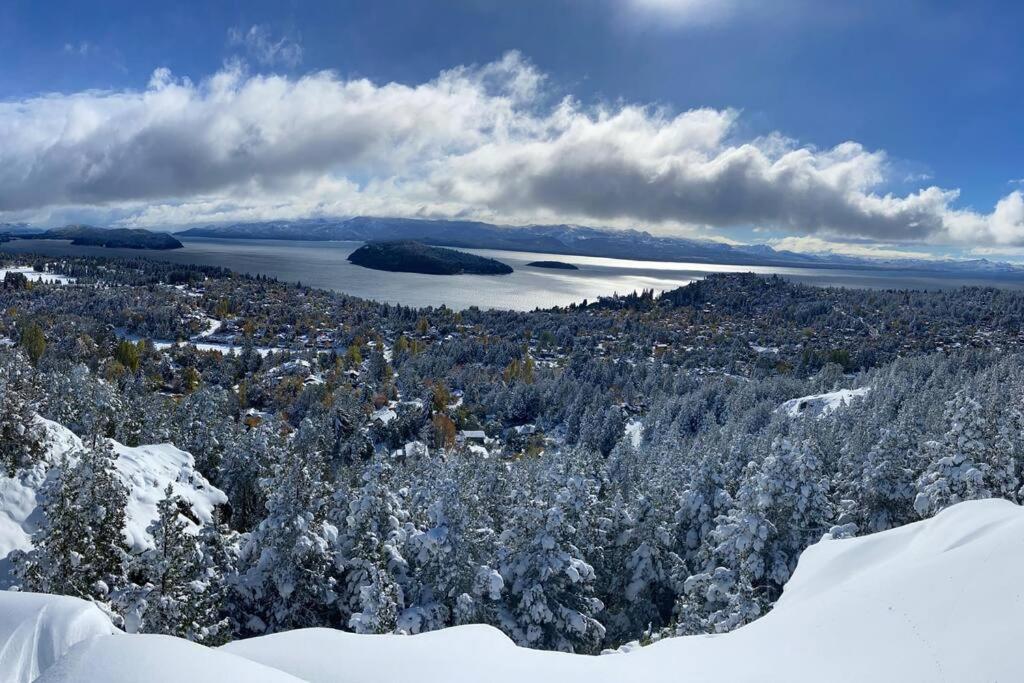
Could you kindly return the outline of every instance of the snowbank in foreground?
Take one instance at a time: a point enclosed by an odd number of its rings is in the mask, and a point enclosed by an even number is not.
[[[0,593],[0,679],[6,683],[29,683],[50,667],[74,645],[93,636],[109,635],[115,631],[110,621],[95,605],[75,598],[25,593]]]
[[[89,682],[118,683],[300,683],[300,679],[279,670],[269,668],[254,662],[170,636],[152,635],[114,635],[87,640],[72,648],[69,653],[37,679],[37,683],[80,683]]]
[[[1021,681],[1018,645],[1024,635],[1024,599],[1019,570],[1024,564],[1024,508],[999,499],[958,504],[930,520],[856,539],[823,541],[806,550],[780,601],[767,616],[730,634],[670,639],[626,654],[592,657],[520,649],[497,630],[484,626],[465,626],[414,636],[362,636],[325,629],[307,629],[236,642],[214,650],[167,637],[120,635],[93,639],[77,645],[39,680],[49,683],[91,680],[118,681],[287,681],[379,683],[409,680],[419,683],[518,683],[536,681],[603,683],[678,681],[754,682],[885,681]],[[0,624],[6,620],[9,594],[0,593]]]

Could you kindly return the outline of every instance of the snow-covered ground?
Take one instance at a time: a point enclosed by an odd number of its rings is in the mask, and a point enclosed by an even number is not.
[[[1024,634],[1024,593],[1021,589],[1020,568],[1024,562],[1024,509],[1004,500],[984,500],[958,504],[929,520],[857,539],[825,540],[807,549],[776,608],[759,620],[730,634],[669,639],[631,652],[595,657],[520,649],[494,628],[468,625],[415,636],[362,636],[325,629],[306,629],[235,642],[214,650],[166,637],[117,634],[70,644],[57,617],[40,628],[37,641],[64,657],[34,655],[20,645],[18,660],[54,661],[39,680],[52,683],[78,681],[262,681],[459,683],[545,681],[598,683],[704,681],[728,682],[805,681],[1009,682],[1022,680],[1017,648]],[[0,593],[0,637],[19,629],[31,615],[9,606],[25,596]]]
[[[813,417],[824,417],[840,407],[848,405],[855,398],[866,396],[870,391],[870,386],[856,389],[844,389],[826,393],[796,398],[785,402],[778,409],[792,417],[808,416]]]
[[[624,431],[625,434],[634,448],[639,448],[643,437],[643,425],[642,421],[633,419],[629,421],[625,426]]]
[[[26,276],[30,282],[38,282],[43,281],[63,285],[74,283],[76,279],[63,274],[46,272],[44,273],[37,272],[30,267],[11,267],[7,268],[0,268],[0,283],[5,278],[7,273],[20,273]]]
[[[194,467],[194,459],[190,454],[169,444],[145,445],[137,447],[129,447],[113,442],[118,457],[115,464],[118,472],[130,490],[126,513],[125,537],[134,550],[140,551],[152,546],[153,540],[146,529],[150,522],[158,517],[157,505],[163,497],[167,485],[171,484],[175,494],[187,501],[195,517],[203,523],[209,523],[212,519],[215,506],[227,503],[227,495],[209,483]],[[199,528],[190,520],[186,520],[195,529]]]
[[[37,683],[301,683],[301,679],[287,673],[223,651],[212,649],[170,636],[152,635],[109,635],[90,639],[79,643],[37,679]]]
[[[183,342],[153,341],[154,347],[159,350],[163,350],[175,346],[183,346],[190,345],[195,347],[199,351],[217,351],[226,355],[230,355],[243,352],[243,347],[224,343],[202,342]],[[270,353],[280,349],[266,347],[254,347],[254,351],[260,355],[265,357]]]
[[[211,320],[209,326],[192,340],[186,341],[151,340],[155,349],[164,350],[173,347],[190,345],[203,352],[216,351],[226,355],[230,355],[242,352],[245,347],[226,343],[197,341],[208,337],[220,328],[221,321]],[[134,342],[140,341],[143,337],[139,335],[129,333],[120,328],[115,331],[119,338]],[[264,357],[273,352],[284,350],[270,347],[254,347],[255,352]]]
[[[0,594],[0,679],[6,683],[29,683],[50,667],[76,644],[84,640],[117,632],[107,616],[92,603],[69,597],[27,593],[5,592]]]
[[[223,324],[224,321],[207,317],[207,326],[204,331],[195,336],[197,338],[207,338],[219,331]]]
[[[196,518],[205,523],[211,520],[214,507],[227,502],[227,497],[195,470],[193,456],[169,444],[161,444],[130,447],[112,441],[117,457],[116,463],[117,471],[129,488],[129,499],[126,511],[125,538],[136,551],[152,546],[152,540],[145,528],[158,516],[157,504],[162,497],[169,482],[176,494],[187,500]],[[13,478],[0,475],[0,590],[10,584],[9,568],[6,558],[13,549],[31,549],[31,535],[40,522],[38,494],[52,465],[82,446],[80,439],[60,424],[39,418],[45,430],[47,449],[42,462]]]

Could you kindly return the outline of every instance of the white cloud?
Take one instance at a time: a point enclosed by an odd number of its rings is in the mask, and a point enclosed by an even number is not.
[[[830,241],[814,236],[790,236],[788,237],[769,240],[769,244],[777,250],[816,254],[837,254],[853,256],[881,258],[910,258],[931,259],[938,258],[931,252],[901,248],[890,245],[847,243]]]
[[[268,66],[282,65],[295,68],[302,61],[303,51],[297,39],[287,36],[283,36],[275,39],[267,27],[260,25],[253,25],[247,31],[236,27],[229,30],[228,35],[229,44],[235,46],[244,46],[250,57],[262,64]]]
[[[142,91],[89,91],[0,102],[0,219],[31,220],[85,211],[134,225],[174,225],[221,220],[247,220],[361,214],[455,216],[514,223],[557,221],[640,227],[708,236],[708,229],[764,227],[797,235],[894,243],[1024,244],[1024,201],[1019,191],[1008,194],[989,215],[956,208],[958,191],[931,186],[901,196],[883,192],[889,181],[903,177],[888,165],[886,154],[849,141],[824,150],[801,144],[780,134],[741,140],[736,110],[697,109],[683,112],[630,104],[590,107],[550,92],[544,76],[514,52],[480,67],[457,67],[419,85],[380,84],[321,71],[299,77],[251,74],[236,63],[199,82],[176,78],[166,69],[157,69]]]
[[[89,41],[82,41],[75,43],[64,43],[63,50],[65,54],[81,56],[86,56],[95,51],[95,47]]]
[[[675,27],[689,25],[704,25],[716,23],[729,18],[744,4],[749,4],[749,0],[621,0],[628,12],[641,19],[665,22]]]

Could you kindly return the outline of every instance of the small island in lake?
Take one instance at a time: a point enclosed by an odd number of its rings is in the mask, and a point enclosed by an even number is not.
[[[143,229],[114,228],[108,229],[82,225],[70,225],[64,227],[51,229],[39,234],[18,236],[27,239],[70,240],[72,245],[81,246],[95,246],[113,248],[167,250],[183,248],[183,244],[170,234],[155,232]]]
[[[569,263],[558,261],[535,261],[525,264],[530,267],[566,270],[579,270],[578,266]]]
[[[496,275],[513,273],[513,269],[500,261],[446,248],[430,246],[418,241],[397,241],[371,242],[362,246],[348,256],[348,260],[356,265],[373,269],[394,272],[406,272],[426,274],[455,275],[460,274]]]

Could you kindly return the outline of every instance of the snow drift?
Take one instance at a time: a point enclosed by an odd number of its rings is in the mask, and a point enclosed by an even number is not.
[[[93,681],[107,683],[235,683],[301,683],[301,680],[284,672],[217,650],[204,647],[183,639],[159,635],[121,635],[95,638],[80,643],[38,679],[37,683],[61,683]]]
[[[669,639],[628,653],[591,657],[520,649],[494,628],[470,625],[414,636],[363,636],[324,629],[300,630],[235,642],[214,651],[169,637],[118,635],[83,641],[47,670],[40,680],[52,683],[88,680],[175,680],[202,681],[247,680],[374,683],[413,680],[423,683],[520,683],[525,680],[597,683],[631,681],[923,681],[1020,681],[1016,645],[1024,635],[1024,592],[1020,587],[1020,568],[1024,562],[1024,509],[1004,500],[984,500],[958,504],[931,519],[870,536],[843,540],[826,539],[805,551],[795,573],[773,610],[761,619],[730,634]],[[10,594],[0,593],[0,622],[8,620]],[[0,623],[0,633],[12,631]]]
[[[95,636],[108,635],[115,632],[110,620],[93,604],[72,597],[7,592],[0,594],[0,679],[6,683],[30,683],[57,661],[75,644]]]

